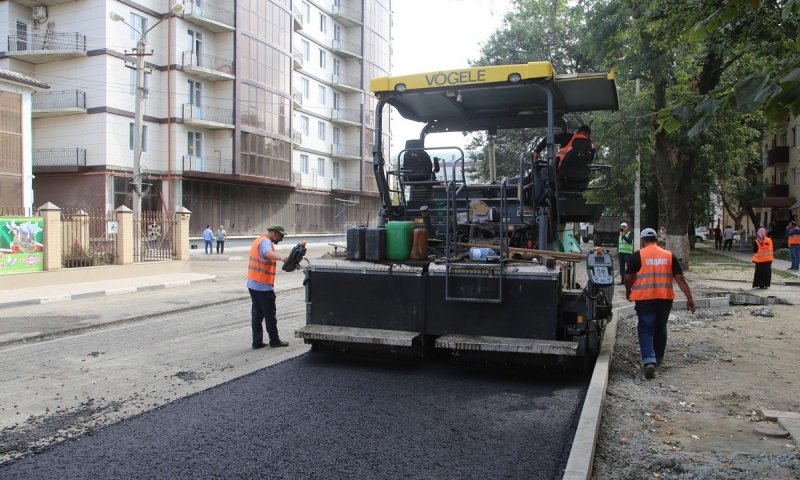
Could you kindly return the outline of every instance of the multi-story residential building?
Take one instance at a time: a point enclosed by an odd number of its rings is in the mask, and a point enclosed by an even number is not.
[[[777,133],[765,139],[762,145],[763,171],[763,181],[768,185],[762,207],[755,210],[760,218],[760,224],[769,230],[771,229],[776,237],[783,238],[787,221],[798,219],[800,214],[800,186],[797,181],[800,174],[800,155],[797,150],[800,145],[800,122],[797,117],[792,117]]]
[[[132,206],[136,98],[136,57],[132,54],[142,32],[146,33],[141,170],[143,177],[142,209],[172,211],[183,206],[192,211],[192,232],[199,233],[205,224],[224,224],[231,234],[247,235],[263,231],[267,225],[281,223],[293,232],[334,232],[343,217],[341,205],[349,206],[347,221],[361,223],[374,216],[379,204],[372,171],[370,107],[376,102],[365,92],[371,77],[389,74],[391,0],[180,0],[184,8],[173,9],[175,0],[14,0],[0,3],[0,39],[8,40],[0,57],[0,66],[50,84],[50,91],[32,95],[34,203],[50,202],[63,207],[114,209],[121,205]]]

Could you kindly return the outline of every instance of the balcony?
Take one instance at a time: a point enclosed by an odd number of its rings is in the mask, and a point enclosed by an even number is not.
[[[183,0],[184,10],[181,16],[186,21],[205,28],[216,33],[235,31],[235,19],[234,12],[217,6],[210,3],[206,0]]]
[[[331,181],[331,190],[359,191],[361,190],[359,181],[356,179],[350,179],[332,178]]]
[[[331,10],[331,16],[345,26],[350,27],[361,26],[363,22],[363,15],[360,8],[353,8],[336,4],[334,4]]]
[[[331,83],[333,88],[343,92],[350,93],[362,92],[361,85],[361,79],[358,77],[333,74],[331,78]]]
[[[73,2],[76,0],[17,0],[15,2],[28,7],[41,6],[52,6],[64,4]]]
[[[218,81],[231,80],[235,78],[232,60],[196,53],[192,51],[184,51],[182,54],[182,69],[193,76],[212,81]]]
[[[292,97],[293,107],[296,108],[302,108],[303,106],[303,99],[302,92],[298,90],[293,88],[292,91]]]
[[[301,10],[299,6],[294,5],[292,9],[293,11],[293,27],[294,31],[299,31],[303,29],[304,25],[304,18]]]
[[[86,149],[80,148],[63,148],[59,149],[37,149],[33,151],[32,160],[32,164],[34,171],[50,170],[69,171],[76,171],[86,166]]]
[[[356,108],[357,109],[331,109],[331,119],[333,123],[351,126],[361,126],[361,110]]]
[[[212,129],[234,129],[233,110],[215,107],[201,106],[190,104],[183,104],[182,115],[184,124]]]
[[[294,68],[298,70],[303,68],[304,61],[304,57],[302,52],[298,50],[294,50],[293,53],[293,62]]]
[[[765,167],[771,167],[775,166],[779,164],[788,164],[789,160],[789,146],[777,146],[768,150],[767,153]]]
[[[35,64],[59,61],[83,57],[87,55],[86,46],[86,36],[76,32],[77,33],[61,33],[14,35],[8,36],[8,47],[6,56]]]
[[[232,159],[212,158],[189,155],[183,155],[183,172],[188,173],[232,174],[233,170],[232,167],[233,163]]]
[[[358,145],[340,144],[334,143],[331,147],[331,155],[333,158],[353,160],[358,160],[362,157]]]
[[[302,136],[301,131],[294,129],[292,131],[292,140],[294,145],[298,146],[302,146]]]
[[[785,184],[774,184],[770,185],[765,189],[764,196],[768,198],[773,197],[789,197],[789,185]]]
[[[349,42],[342,40],[338,40],[334,39],[332,42],[331,50],[335,53],[342,57],[347,58],[355,58],[360,59],[362,58],[361,49],[361,43]]]
[[[68,91],[41,92],[32,94],[32,106],[31,117],[36,118],[51,117],[86,113],[86,105],[85,92],[76,90]]]

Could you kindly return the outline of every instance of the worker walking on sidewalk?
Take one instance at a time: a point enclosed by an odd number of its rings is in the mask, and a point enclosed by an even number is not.
[[[674,278],[687,300],[687,308],[694,314],[695,306],[690,288],[683,275],[679,261],[674,254],[658,246],[656,232],[651,228],[645,228],[641,233],[642,248],[632,254],[624,277],[627,299],[634,302],[638,318],[637,329],[641,355],[646,379],[655,378],[656,366],[662,364],[667,342],[667,323],[675,296],[672,284]]]
[[[786,234],[788,245],[790,251],[791,263],[789,270],[798,271],[800,268],[800,228],[795,221],[790,221],[787,227]]]
[[[627,264],[634,250],[633,233],[628,230],[628,224],[624,222],[620,225],[618,244],[619,271],[620,279],[620,285],[624,284],[624,277]]]
[[[274,290],[274,286],[276,271],[276,262],[279,260],[285,263],[288,259],[275,253],[275,245],[283,239],[285,232],[282,226],[276,225],[268,228],[268,232],[257,237],[251,245],[247,275],[248,279],[247,285],[252,301],[251,311],[252,343],[252,349],[259,349],[267,346],[263,341],[263,334],[262,321],[266,322],[266,327],[270,347],[287,347],[289,343],[281,341],[277,328],[276,307],[276,296]]]

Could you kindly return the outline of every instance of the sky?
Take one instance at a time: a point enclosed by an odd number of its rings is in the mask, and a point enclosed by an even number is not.
[[[479,59],[481,46],[502,23],[505,13],[511,10],[511,0],[393,0],[392,5],[393,12],[392,43],[392,76],[469,67],[469,61]],[[418,137],[423,124],[406,120],[395,113],[392,118],[393,156],[404,147],[405,140]],[[431,134],[426,139],[426,146],[465,146],[469,140],[459,133]]]

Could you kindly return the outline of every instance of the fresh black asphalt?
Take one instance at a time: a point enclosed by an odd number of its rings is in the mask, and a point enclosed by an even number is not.
[[[138,416],[67,441],[0,468],[2,479],[171,479],[240,478],[303,479],[307,478],[388,479],[504,478],[549,479],[562,476],[588,381],[588,375],[565,372],[511,375],[441,362],[398,363],[357,361],[319,353],[310,353],[256,372]]]

